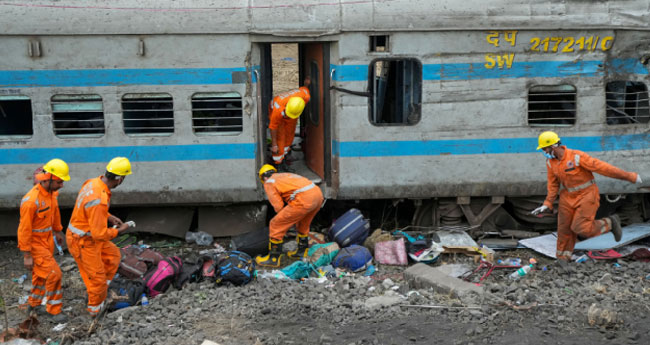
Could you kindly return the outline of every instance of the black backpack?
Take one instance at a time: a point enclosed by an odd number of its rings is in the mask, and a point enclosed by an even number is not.
[[[109,311],[111,311],[127,307],[137,305],[140,301],[142,294],[145,293],[145,285],[142,279],[127,279],[119,277],[112,280],[108,288],[109,297],[112,292],[119,296],[128,297],[124,300],[117,301],[110,306],[109,307]]]
[[[174,282],[174,287],[179,290],[183,289],[184,284],[188,282],[192,283],[195,282],[199,282],[202,278],[202,269],[204,262],[205,258],[202,257],[195,260],[188,260],[184,262],[181,270]]]
[[[216,265],[218,269],[215,281],[218,284],[228,283],[239,286],[247,284],[254,278],[255,266],[255,261],[248,254],[237,251],[228,251],[219,255],[216,261]]]

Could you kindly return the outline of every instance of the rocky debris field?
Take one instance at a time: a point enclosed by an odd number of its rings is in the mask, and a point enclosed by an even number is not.
[[[436,292],[433,288],[413,288],[405,278],[406,267],[379,266],[375,275],[352,274],[320,282],[316,279],[293,281],[262,277],[243,287],[217,286],[209,282],[189,284],[182,290],[172,290],[151,300],[149,306],[136,306],[109,313],[97,323],[95,332],[88,333],[91,321],[85,313],[86,293],[77,269],[69,255],[57,256],[64,271],[64,310],[72,318],[63,330],[55,331],[46,317],[41,318],[35,334],[44,342],[86,344],[200,344],[207,339],[222,345],[233,344],[551,344],[646,344],[650,333],[650,281],[645,278],[650,272],[649,263],[625,260],[561,264],[526,250],[498,252],[501,257],[536,258],[539,262],[531,273],[516,281],[507,279],[513,269],[497,269],[481,283],[481,293]],[[30,279],[21,285],[11,280],[25,274],[15,240],[6,240],[0,244],[4,259],[0,267],[1,291],[5,300],[9,327],[14,327],[26,318],[26,312],[18,306],[19,298],[28,294]],[[473,269],[478,266],[469,256],[444,254],[432,267],[456,264]],[[181,248],[165,249],[182,255],[199,249],[185,245]],[[471,277],[476,283],[480,274]]]

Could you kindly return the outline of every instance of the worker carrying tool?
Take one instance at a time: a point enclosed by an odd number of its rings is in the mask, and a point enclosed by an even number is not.
[[[273,164],[286,171],[288,168],[284,160],[289,153],[295,134],[296,125],[298,120],[310,98],[309,86],[311,82],[308,76],[304,81],[304,85],[298,89],[285,92],[273,98],[269,105],[269,126],[271,137],[271,151],[273,160]]]
[[[53,322],[64,323],[69,319],[62,312],[62,273],[53,255],[55,245],[54,240],[62,245],[63,241],[61,218],[57,198],[59,189],[63,187],[65,181],[70,181],[68,165],[62,159],[52,159],[43,166],[39,172],[35,174],[36,183],[26,195],[22,198],[20,206],[20,221],[17,233],[18,247],[23,253],[25,267],[32,272],[32,286],[31,293],[28,299],[28,311],[50,316]],[[39,309],[45,296],[47,299],[45,310]]]
[[[570,260],[578,235],[585,238],[594,237],[612,231],[616,242],[620,241],[622,234],[619,216],[615,214],[595,221],[595,216],[599,206],[599,192],[594,179],[593,172],[609,177],[628,181],[632,183],[642,184],[641,177],[637,173],[625,171],[607,163],[592,157],[581,151],[569,149],[562,144],[557,133],[550,131],[539,134],[537,150],[541,149],[546,158],[547,172],[547,195],[543,205],[530,212],[535,215],[552,210],[555,199],[560,195],[558,210],[557,258],[563,260]]]
[[[97,316],[104,304],[107,294],[108,285],[117,272],[121,257],[119,248],[110,241],[119,234],[128,230],[129,224],[122,221],[109,213],[111,190],[122,184],[126,176],[132,174],[131,164],[126,157],[116,157],[111,160],[106,167],[104,175],[85,181],[77,197],[66,236],[69,251],[77,263],[82,278],[87,290],[88,298],[87,310],[93,318]],[[108,222],[116,227],[107,227]]]
[[[320,188],[306,178],[292,173],[278,173],[274,166],[267,164],[260,169],[258,174],[268,198],[277,213],[270,222],[269,228],[270,232],[269,239],[269,253],[265,256],[256,256],[256,263],[261,266],[274,267],[280,267],[282,258],[282,245],[285,234],[292,225],[296,224],[297,230],[297,250],[288,252],[289,258],[298,259],[306,256],[309,247],[308,238],[311,223],[324,201]]]

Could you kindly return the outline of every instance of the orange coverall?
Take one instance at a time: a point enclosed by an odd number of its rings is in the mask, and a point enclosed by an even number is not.
[[[282,241],[287,231],[292,225],[297,224],[297,232],[306,236],[309,232],[311,222],[323,203],[323,196],[321,190],[308,179],[298,175],[290,173],[274,173],[264,184],[264,188],[268,198],[277,213],[270,222],[270,239],[277,241]]]
[[[40,184],[36,184],[22,199],[20,207],[20,222],[17,233],[19,250],[26,252],[30,252],[33,258],[32,283],[31,294],[28,299],[29,304],[33,307],[40,305],[44,296],[47,295],[46,309],[49,314],[56,315],[61,312],[62,300],[62,288],[61,283],[62,273],[53,256],[54,242],[52,231],[62,231],[60,212],[57,199],[58,191],[52,192],[46,191]]]
[[[110,190],[100,177],[86,181],[79,192],[71,218],[66,237],[70,253],[74,258],[78,266],[83,280],[87,288],[88,298],[87,311],[95,317],[100,311],[107,296],[107,288],[110,281],[116,274],[121,258],[119,248],[110,241],[118,235],[118,229],[108,228],[109,207],[111,194]]]
[[[273,158],[274,164],[280,164],[289,150],[295,135],[295,130],[298,119],[292,119],[282,115],[288,102],[291,97],[301,97],[307,104],[310,99],[310,94],[308,88],[304,86],[297,89],[286,92],[274,97],[269,106],[269,129],[273,130],[277,130],[277,145],[279,150],[277,154],[273,154]]]
[[[594,237],[610,231],[612,227],[611,219],[607,218],[595,220],[595,216],[599,206],[599,191],[595,183],[593,172],[609,177],[635,182],[637,177],[636,173],[625,171],[607,163],[592,157],[582,151],[568,149],[564,146],[565,152],[561,160],[557,159],[547,159],[547,196],[543,204],[551,209],[559,191],[560,197],[558,211],[558,221],[557,258],[570,260],[578,235],[587,238]]]

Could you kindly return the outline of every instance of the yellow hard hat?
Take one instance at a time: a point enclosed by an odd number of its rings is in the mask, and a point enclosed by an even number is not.
[[[59,159],[52,159],[43,166],[43,170],[48,173],[50,173],[55,176],[65,181],[69,181],[70,179],[69,172],[69,168],[67,164],[63,160]]]
[[[262,183],[264,183],[262,176],[263,174],[269,171],[272,171],[277,172],[277,170],[274,166],[269,164],[264,164],[259,171],[258,175]]]
[[[538,145],[537,150],[553,145],[559,142],[560,140],[559,135],[554,132],[550,131],[546,131],[542,133],[541,133],[538,138]]]
[[[293,119],[297,119],[302,113],[305,107],[305,101],[300,97],[291,97],[289,100],[285,109],[285,113],[289,118]]]
[[[115,157],[110,161],[106,167],[106,170],[109,172],[119,176],[124,176],[132,174],[131,164],[129,160],[125,157]]]

